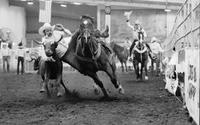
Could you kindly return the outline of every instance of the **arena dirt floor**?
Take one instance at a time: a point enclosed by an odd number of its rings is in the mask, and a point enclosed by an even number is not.
[[[39,93],[41,78],[36,74],[31,74],[17,75],[14,73],[0,73],[0,125],[193,125],[188,121],[188,117],[185,110],[183,110],[181,103],[174,97],[169,95],[164,89],[164,85],[163,78],[151,76],[148,81],[139,82],[135,81],[134,72],[124,73],[117,73],[119,79],[125,90],[125,95],[119,95],[117,91],[113,86],[106,75],[100,71],[99,75],[112,98],[110,101],[99,101],[99,98],[103,95],[94,95],[94,90],[92,86],[93,82],[91,79],[76,72],[72,72],[70,73],[64,73],[64,82],[71,91],[78,92],[79,98],[66,97],[56,98],[58,97],[47,98],[46,94]]]

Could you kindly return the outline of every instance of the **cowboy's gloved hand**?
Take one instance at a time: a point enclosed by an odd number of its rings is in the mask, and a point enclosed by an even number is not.
[[[56,24],[55,27],[56,31],[57,30],[63,31],[65,29],[63,25],[61,24]]]

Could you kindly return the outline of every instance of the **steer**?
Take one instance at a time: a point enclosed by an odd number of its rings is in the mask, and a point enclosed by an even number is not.
[[[57,57],[44,59],[40,56],[36,56],[32,55],[29,57],[31,57],[31,61],[35,60],[34,61],[34,70],[38,70],[39,75],[40,74],[43,81],[42,82],[42,89],[41,87],[40,92],[45,92],[45,88],[47,91],[48,96],[50,94],[49,91],[48,86],[49,80],[56,80],[56,85],[58,85],[58,91],[57,96],[60,97],[62,95],[60,91],[60,83],[64,88],[66,93],[69,93],[69,91],[64,84],[63,81],[62,77],[63,65],[62,61],[58,58]]]

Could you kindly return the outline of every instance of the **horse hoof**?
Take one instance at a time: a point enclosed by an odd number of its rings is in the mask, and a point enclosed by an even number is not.
[[[94,89],[94,91],[95,95],[99,95],[100,93],[101,92],[97,89]]]
[[[148,80],[148,76],[145,76],[145,80]]]
[[[119,88],[119,92],[120,94],[124,94],[125,92],[122,86],[120,84]]]
[[[62,95],[61,91],[60,93],[59,91],[57,94],[57,97],[61,97]]]

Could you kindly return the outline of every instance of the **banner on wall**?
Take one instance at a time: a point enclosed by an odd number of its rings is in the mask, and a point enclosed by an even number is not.
[[[199,50],[197,49],[188,49],[190,50],[186,50],[186,66],[187,70],[185,76],[185,91],[186,105],[190,115],[198,125],[199,123]]]
[[[171,93],[175,95],[176,93],[176,92],[178,85],[177,71],[176,70],[178,62],[178,53],[176,52],[174,53],[173,54],[167,66],[165,73],[165,78],[166,82],[165,89],[166,89]]]
[[[39,22],[50,23],[51,21],[51,12],[52,0],[40,0],[40,4],[39,7],[40,5],[39,12]]]

